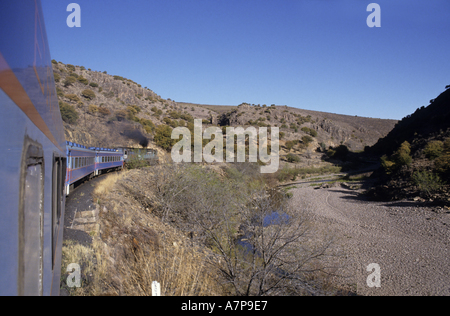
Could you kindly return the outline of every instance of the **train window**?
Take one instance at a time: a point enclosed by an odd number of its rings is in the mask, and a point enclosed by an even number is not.
[[[52,268],[54,267],[55,261],[58,238],[60,223],[61,212],[63,200],[63,183],[65,175],[63,172],[63,166],[62,161],[60,157],[56,157],[53,164],[52,185]]]
[[[44,214],[43,208],[44,186],[44,166],[43,151],[40,145],[30,144],[27,149],[26,156],[22,163],[21,186],[20,194],[21,198],[21,202],[19,214],[19,275],[18,282],[19,295],[42,295],[43,289],[43,285],[42,281],[43,275],[43,236]],[[27,142],[34,143],[32,140]]]

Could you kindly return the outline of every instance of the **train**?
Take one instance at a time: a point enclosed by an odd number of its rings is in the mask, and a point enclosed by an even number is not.
[[[123,168],[125,159],[124,158],[124,152],[118,149],[92,147],[86,148],[86,146],[66,141],[66,153],[67,161],[65,187],[65,192],[67,196],[74,189],[74,185],[82,180],[91,178],[100,174],[114,170],[119,170]]]
[[[9,1],[2,2],[0,13],[0,92],[0,197],[1,201],[0,224],[0,296],[58,296],[60,287],[62,246],[66,196],[72,192],[76,184],[103,173],[124,168],[130,148],[108,148],[90,147],[66,141],[57,96],[47,37],[40,0],[23,0],[19,2]],[[156,152],[148,149],[146,153],[154,158]]]

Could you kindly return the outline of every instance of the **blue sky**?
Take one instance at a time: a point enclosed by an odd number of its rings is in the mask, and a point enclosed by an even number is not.
[[[177,101],[221,105],[237,105],[243,102],[284,105],[305,109],[360,116],[399,119],[426,105],[450,84],[450,0],[411,1],[407,0],[204,0],[78,0],[81,10],[81,28],[69,28],[66,23],[68,4],[76,1],[42,0],[42,4],[52,59],[128,78],[151,89],[162,97]],[[369,28],[365,22],[370,13],[365,10],[370,2],[379,3],[381,10],[381,27]]]

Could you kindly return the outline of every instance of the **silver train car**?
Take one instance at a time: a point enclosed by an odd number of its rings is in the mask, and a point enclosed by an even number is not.
[[[0,5],[0,144],[0,285],[0,295],[59,295],[61,254],[65,202],[66,146],[62,121],[57,98],[40,0],[23,0],[21,1],[2,1]]]

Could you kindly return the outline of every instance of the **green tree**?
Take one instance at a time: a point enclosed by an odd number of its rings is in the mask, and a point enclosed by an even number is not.
[[[59,103],[61,115],[62,119],[67,123],[72,124],[76,124],[76,122],[79,116],[74,107],[65,103],[61,101]]]
[[[172,147],[177,141],[176,139],[171,139],[172,129],[170,126],[164,125],[160,125],[156,128],[155,133],[154,140],[157,145],[164,149],[168,151],[170,151]]]

